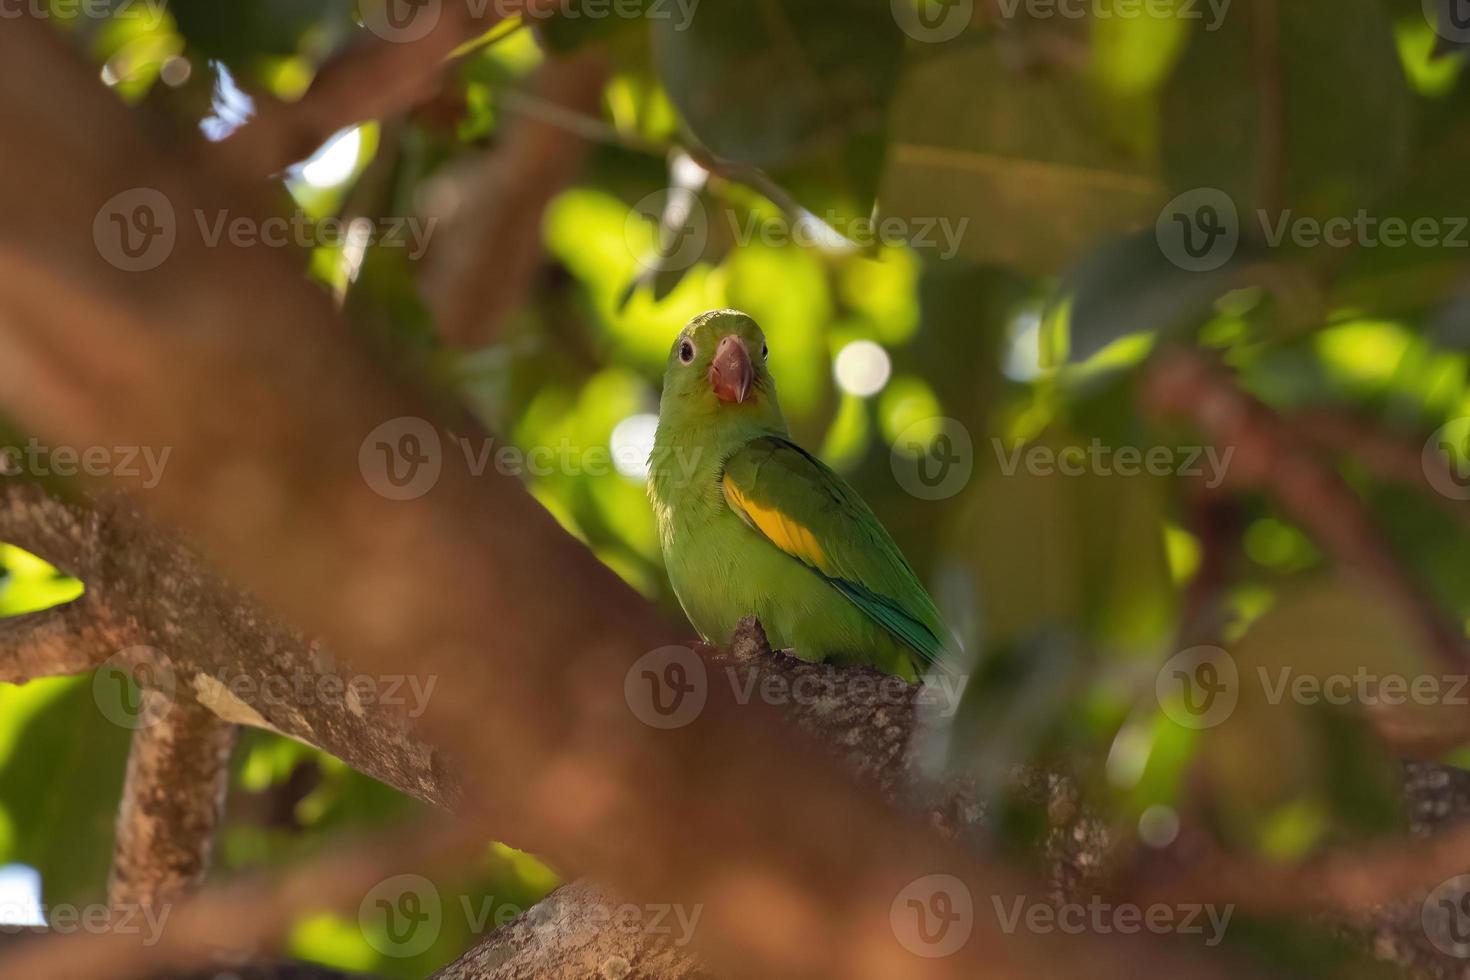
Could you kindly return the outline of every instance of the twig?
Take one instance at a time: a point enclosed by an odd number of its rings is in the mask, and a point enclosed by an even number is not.
[[[1175,649],[1184,649],[1198,645],[1220,643],[1226,622],[1227,610],[1225,600],[1234,562],[1238,554],[1243,527],[1238,505],[1224,495],[1198,484],[1191,484],[1185,491],[1190,527],[1200,544],[1200,564],[1186,590]]]
[[[451,868],[484,847],[480,837],[462,832],[440,819],[425,819],[405,829],[334,849],[331,853],[276,874],[255,876],[181,900],[169,900],[136,914],[112,916],[105,929],[75,934],[48,934],[26,940],[4,951],[5,976],[78,980],[154,975],[166,971],[187,971],[210,962],[224,968],[276,947],[289,928],[302,917],[331,909],[357,913],[376,887],[398,873]]]
[[[18,684],[41,678],[73,675],[92,670],[127,644],[127,634],[99,602],[85,595],[67,603],[36,612],[0,619],[0,682]]]
[[[1408,443],[1395,434],[1382,431],[1367,420],[1329,409],[1305,409],[1288,416],[1288,423],[1306,438],[1324,449],[1354,458],[1378,479],[1415,490],[1461,524],[1470,527],[1470,509],[1463,501],[1451,498],[1437,491],[1425,467],[1438,467],[1442,476],[1441,486],[1452,481],[1449,469],[1442,457],[1435,453],[1426,454],[1421,445]]]

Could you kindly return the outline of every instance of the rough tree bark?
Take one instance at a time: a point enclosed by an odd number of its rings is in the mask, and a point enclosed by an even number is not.
[[[209,866],[228,788],[230,759],[238,729],[189,697],[177,699],[173,692],[146,688],[140,717],[152,721],[133,731],[121,803],[119,808],[107,900],[114,909],[143,907],[159,908],[193,893],[202,885]]]

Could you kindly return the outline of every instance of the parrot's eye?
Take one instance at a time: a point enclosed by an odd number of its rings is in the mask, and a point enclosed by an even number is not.
[[[768,359],[769,351],[768,344],[763,342],[761,355],[763,360]]]
[[[679,357],[681,361],[686,364],[691,363],[695,355],[695,349],[693,343],[687,339],[681,342],[679,349]]]

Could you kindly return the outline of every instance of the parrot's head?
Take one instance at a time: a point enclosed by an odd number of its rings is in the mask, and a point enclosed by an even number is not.
[[[769,350],[763,331],[749,315],[729,309],[707,312],[692,319],[674,340],[667,362],[660,413],[660,418],[720,429],[784,433],[785,426],[767,364]]]

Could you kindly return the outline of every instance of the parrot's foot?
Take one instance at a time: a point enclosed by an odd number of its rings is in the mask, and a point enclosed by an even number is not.
[[[730,639],[729,650],[734,659],[744,662],[752,662],[771,655],[772,651],[765,631],[758,619],[753,616],[747,616],[740,621]]]

